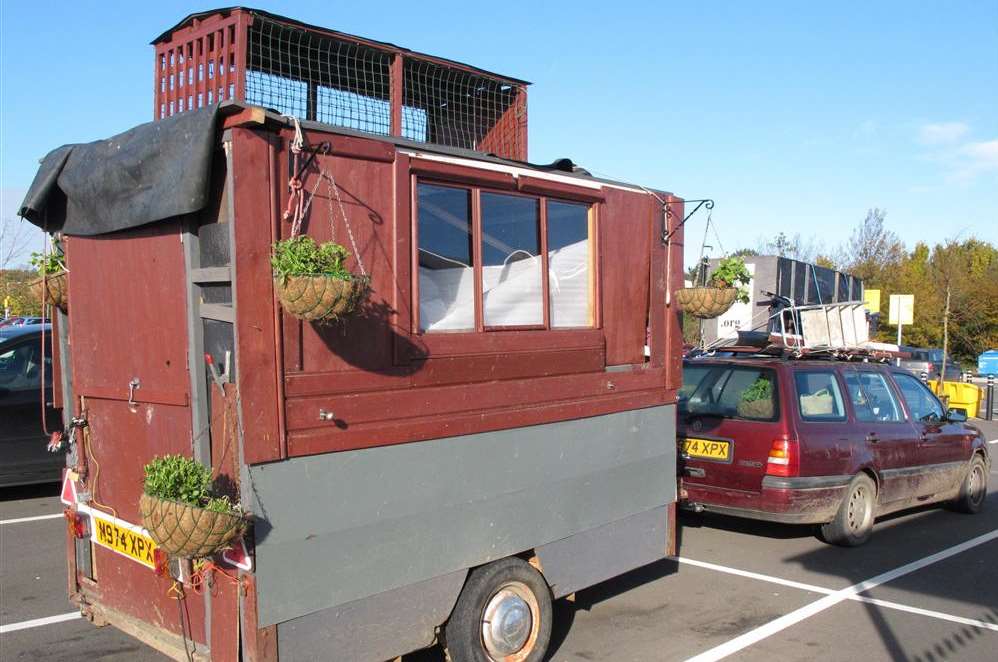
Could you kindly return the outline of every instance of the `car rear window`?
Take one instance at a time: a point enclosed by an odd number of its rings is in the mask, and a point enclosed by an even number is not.
[[[841,391],[837,380],[833,371],[797,371],[795,377],[799,410],[802,419],[810,421],[845,421],[846,417]]]
[[[696,366],[685,365],[683,374],[684,384],[678,395],[680,414],[690,416],[712,416],[727,418],[763,421],[775,421],[779,416],[776,375],[774,370],[760,367],[728,365]]]

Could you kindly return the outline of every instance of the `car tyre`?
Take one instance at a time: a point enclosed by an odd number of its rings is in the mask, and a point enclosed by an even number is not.
[[[830,522],[821,526],[821,536],[824,541],[835,545],[852,547],[864,544],[871,536],[875,517],[876,487],[873,481],[865,474],[859,474],[853,478],[848,487],[834,519]]]
[[[976,453],[971,461],[967,472],[961,484],[959,493],[953,504],[954,509],[967,514],[975,514],[981,511],[984,505],[987,493],[988,468],[983,458]]]
[[[540,662],[545,656],[550,640],[553,615],[551,592],[544,578],[533,566],[519,558],[511,557],[475,569],[469,575],[444,630],[444,646],[450,662]]]

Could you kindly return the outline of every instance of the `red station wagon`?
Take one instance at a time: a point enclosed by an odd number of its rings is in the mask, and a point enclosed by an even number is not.
[[[948,501],[964,512],[976,513],[983,507],[990,464],[987,443],[962,411],[947,410],[920,380],[908,372],[884,364],[749,356],[729,358],[695,358],[684,362],[684,384],[679,395],[680,469],[687,508],[786,523],[820,525],[823,540],[852,547],[869,539],[875,517],[915,505]]]

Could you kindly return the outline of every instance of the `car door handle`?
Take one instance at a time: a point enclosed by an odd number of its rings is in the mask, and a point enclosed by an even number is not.
[[[879,442],[879,438],[877,434],[875,433],[871,433],[866,436],[866,441],[870,443],[877,443]]]

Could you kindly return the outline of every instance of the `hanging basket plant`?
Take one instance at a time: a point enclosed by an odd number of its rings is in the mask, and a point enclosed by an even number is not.
[[[678,306],[686,313],[702,319],[714,318],[723,314],[737,301],[749,303],[748,289],[744,286],[751,282],[751,276],[743,260],[738,257],[730,257],[721,260],[718,266],[704,285],[679,289],[674,294]]]
[[[212,489],[211,470],[195,461],[176,454],[155,458],[145,466],[144,492],[140,498],[139,506],[143,524],[153,541],[171,557],[192,559],[210,556],[228,547],[244,530],[245,519],[241,510],[226,497],[215,494]]]
[[[46,304],[57,307],[65,313],[68,309],[68,271],[65,267],[63,255],[59,244],[53,240],[52,251],[41,253],[35,252],[31,253],[30,263],[37,269],[39,277],[30,284],[33,295]]]
[[[334,321],[352,314],[366,295],[368,287],[368,277],[354,275],[343,266],[349,254],[343,246],[334,242],[317,243],[309,236],[298,236],[273,244],[272,262],[277,296],[283,308],[294,317],[306,321]]]
[[[314,149],[306,149],[299,121],[294,116],[289,116],[295,126],[295,136],[291,145],[294,175],[289,182],[291,193],[283,219],[291,222],[290,239],[276,241],[272,247],[272,264],[277,298],[288,313],[300,320],[314,322],[332,322],[351,315],[368,294],[370,282],[355,241],[349,220],[333,175],[319,166],[319,175],[310,192],[306,192],[303,179],[319,154],[330,154],[330,143],[323,143]],[[331,241],[318,244],[309,236],[299,233],[320,185],[324,180],[327,186],[328,219]],[[336,226],[333,204],[335,198],[361,273],[357,276],[344,266],[350,253],[336,241]],[[301,156],[311,150],[311,155],[301,164]]]

